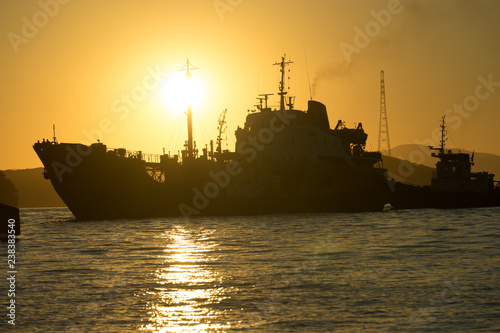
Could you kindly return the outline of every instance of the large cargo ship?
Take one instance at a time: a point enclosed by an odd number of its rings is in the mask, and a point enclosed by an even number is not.
[[[111,149],[101,142],[90,145],[57,142],[56,138],[35,143],[33,147],[45,167],[44,176],[51,181],[56,191],[78,220],[173,216],[270,214],[275,213],[380,211],[389,200],[390,190],[387,179],[387,171],[383,168],[381,153],[365,151],[367,136],[360,123],[354,128],[347,128],[341,120],[331,130],[326,107],[321,103],[310,99],[307,111],[295,110],[293,98],[286,96],[284,80],[285,68],[290,62],[283,56],[279,62],[281,77],[279,87],[280,107],[272,109],[268,104],[268,94],[261,95],[255,110],[249,111],[244,126],[236,130],[235,152],[222,149],[222,135],[225,125],[225,110],[219,119],[219,133],[214,150],[213,141],[199,153],[192,136],[192,108],[187,108],[187,141],[180,155],[165,154],[152,156],[120,149]],[[190,76],[188,60],[186,76]]]
[[[473,156],[466,153],[454,152],[445,149],[446,133],[445,115],[440,125],[441,133],[440,147],[428,147],[435,152],[430,155],[439,159],[436,165],[436,169],[432,178],[430,186],[417,186],[398,182],[393,185],[395,189],[390,202],[393,207],[399,209],[430,208],[460,208],[500,206],[500,183],[494,180],[494,174],[485,171],[481,172],[472,172],[470,168],[474,165]]]

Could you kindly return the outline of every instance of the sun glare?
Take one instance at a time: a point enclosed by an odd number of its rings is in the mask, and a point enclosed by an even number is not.
[[[168,77],[162,88],[161,95],[162,102],[166,105],[169,111],[176,112],[184,112],[190,104],[194,108],[195,108],[201,105],[204,99],[205,91],[204,85],[201,79],[195,74],[190,73],[190,75],[183,71],[179,71]]]

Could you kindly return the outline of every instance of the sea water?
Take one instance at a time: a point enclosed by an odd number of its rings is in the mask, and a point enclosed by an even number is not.
[[[5,278],[0,287],[3,316],[0,331],[39,332],[491,332],[500,331],[500,208],[441,210],[426,209],[347,214],[318,214],[218,217],[186,219],[170,218],[77,222],[67,208],[21,210],[22,234],[15,242],[16,271],[15,278],[15,326],[8,323],[9,282]],[[7,263],[7,243],[2,243],[4,277],[9,277]]]

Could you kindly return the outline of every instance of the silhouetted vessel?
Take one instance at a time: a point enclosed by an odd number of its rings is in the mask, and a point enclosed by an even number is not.
[[[0,203],[0,222],[1,220],[0,240],[5,241],[9,239],[9,235],[15,235],[17,236],[21,234],[20,223],[20,216],[19,209],[16,207]]]
[[[20,235],[21,231],[20,226],[20,217],[18,205],[18,199],[16,193],[17,191],[14,185],[1,170],[0,172],[0,240],[4,241],[8,240],[10,234],[12,239],[12,235]]]
[[[188,139],[181,155],[148,155],[123,149],[110,149],[100,142],[88,146],[80,144],[58,143],[56,139],[35,143],[34,148],[45,168],[45,178],[50,179],[55,189],[77,219],[111,219],[168,216],[221,215],[241,215],[279,213],[361,211],[380,211],[389,200],[390,191],[380,152],[365,152],[366,135],[360,122],[356,128],[347,128],[340,120],[334,130],[330,128],[326,107],[321,103],[310,99],[307,111],[295,110],[290,96],[285,105],[284,73],[287,62],[283,56],[280,63],[281,79],[279,88],[280,108],[272,110],[267,104],[269,94],[261,95],[256,110],[249,111],[244,127],[236,130],[236,151],[222,150],[223,134],[226,128],[224,111],[219,119],[217,147],[214,152],[213,141],[199,153],[192,136],[192,108],[187,109]],[[188,59],[186,76],[190,77],[190,64]]]
[[[500,185],[498,181],[494,181],[494,174],[486,172],[471,172],[471,167],[473,164],[473,156],[465,153],[453,153],[451,150],[445,151],[446,132],[445,117],[443,116],[441,126],[441,136],[440,147],[428,147],[436,152],[432,153],[433,157],[439,158],[430,186],[416,186],[397,182],[390,203],[395,208],[456,208],[500,206]]]

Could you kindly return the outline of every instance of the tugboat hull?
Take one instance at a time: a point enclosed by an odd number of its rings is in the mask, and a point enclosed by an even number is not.
[[[397,183],[395,186],[395,190],[390,201],[391,205],[396,209],[438,208],[450,209],[457,208],[489,207],[500,206],[500,190],[494,189],[484,192],[468,192],[440,191],[434,190],[429,186],[416,186],[407,184]]]

